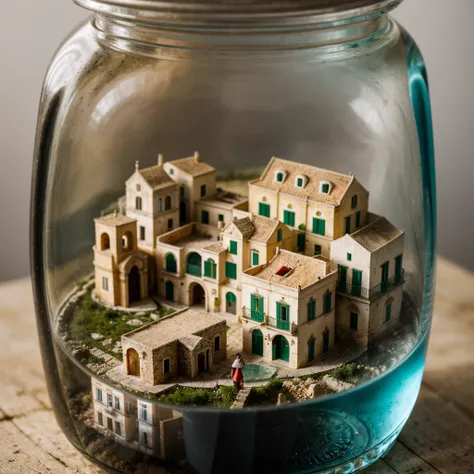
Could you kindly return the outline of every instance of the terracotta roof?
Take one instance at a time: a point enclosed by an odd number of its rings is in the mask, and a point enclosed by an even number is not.
[[[138,171],[152,188],[155,190],[166,187],[173,184],[177,184],[169,176],[161,165],[156,165],[151,167],[143,169],[138,170]]]
[[[203,251],[204,250],[215,253],[221,253],[226,251],[227,250],[223,245],[223,244],[219,242],[210,245],[206,247],[203,247]]]
[[[280,250],[271,261],[253,276],[260,279],[292,288],[305,288],[317,282],[328,275],[326,262],[316,258],[305,256],[285,250]],[[276,273],[285,273],[281,271],[283,267],[287,267],[288,271],[282,277]]]
[[[254,225],[249,217],[245,217],[232,222],[232,223],[241,233],[244,239],[249,239],[250,236],[254,233],[255,229]]]
[[[136,222],[136,220],[121,214],[112,213],[96,219],[94,221],[112,227],[116,227]]]
[[[383,217],[379,217],[368,225],[350,235],[351,239],[352,238],[368,251],[373,252],[390,243],[403,234],[403,232],[391,224],[388,220]]]
[[[123,335],[122,338],[131,341],[142,344],[152,349],[157,348],[175,341],[200,335],[198,333],[218,324],[225,324],[225,320],[209,313],[202,312],[191,309],[185,309],[175,313],[171,316],[167,317]],[[193,341],[187,341],[192,344]]]
[[[307,198],[313,201],[336,206],[340,204],[354,177],[304,164],[273,157],[260,178],[251,182],[251,184],[303,198]],[[330,194],[320,193],[320,183],[327,180],[332,186]],[[298,188],[295,184],[295,178],[300,175],[307,178],[307,185],[303,188]],[[285,180],[281,183],[275,181],[275,176],[278,171],[282,171],[287,173]]]
[[[215,168],[199,160],[197,160],[195,156],[174,160],[169,162],[172,165],[186,173],[194,177],[195,177],[215,171]]]
[[[252,221],[254,228],[254,233],[250,236],[249,240],[256,242],[266,243],[274,233],[280,223],[277,219],[273,219],[260,216],[252,215]]]

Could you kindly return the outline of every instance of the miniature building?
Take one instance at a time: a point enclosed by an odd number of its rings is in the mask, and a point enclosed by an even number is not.
[[[95,297],[106,305],[128,307],[134,302],[147,298],[148,294],[148,268],[147,255],[137,249],[136,219],[114,213],[95,219],[95,234],[96,240],[94,248],[95,286]]]
[[[192,378],[203,372],[207,372],[214,364],[226,359],[227,353],[227,329],[225,320],[213,315],[196,311],[191,309],[184,309],[153,323],[126,334],[122,336],[123,357],[125,374],[139,376],[143,383],[155,385],[165,382],[171,378],[181,376]]]
[[[310,364],[320,354],[329,351],[334,344],[335,330],[335,318],[334,309],[337,272],[333,271],[331,262],[321,257],[310,257],[279,249],[270,263],[252,268],[244,272],[242,281],[243,289],[243,300],[245,304],[243,323],[243,340],[244,350],[271,360],[280,360],[286,362],[290,367],[297,368]]]
[[[358,231],[334,241],[331,246],[331,258],[338,266],[338,276],[336,310],[336,325],[338,337],[342,339],[351,338],[363,345],[369,345],[385,334],[399,322],[403,293],[404,273],[402,265],[404,242],[404,234],[384,218],[371,215],[372,222]]]
[[[366,225],[368,212],[368,191],[352,176],[273,157],[261,177],[249,183],[249,211],[255,214],[278,219],[290,227],[300,231],[297,240],[297,251],[304,251],[306,255],[320,255],[329,256],[331,242]]]
[[[94,418],[94,428],[105,435],[112,437],[118,442],[133,449],[138,449],[148,454],[164,459],[181,459],[184,454],[184,447],[182,439],[182,416],[179,412],[161,405],[145,402],[103,382],[99,378],[92,377],[92,394]]]

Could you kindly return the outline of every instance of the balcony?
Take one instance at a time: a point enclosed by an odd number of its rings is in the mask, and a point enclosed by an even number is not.
[[[358,285],[344,284],[340,281],[337,282],[337,292],[365,299],[372,300],[378,297],[394,288],[399,285],[404,283],[405,270],[401,270],[400,274],[395,275],[387,281],[379,283],[379,284],[369,289],[363,287]]]
[[[247,318],[260,323],[264,323],[265,321],[265,313],[261,312],[251,309],[244,307],[243,310],[243,316]]]
[[[202,267],[198,265],[191,264],[187,264],[186,267],[186,273],[197,277],[201,277],[202,275]]]
[[[273,328],[288,332],[292,334],[296,333],[297,325],[288,321],[284,321],[280,319],[270,317],[264,313],[244,307],[243,310],[243,317],[250,320],[254,321]]]

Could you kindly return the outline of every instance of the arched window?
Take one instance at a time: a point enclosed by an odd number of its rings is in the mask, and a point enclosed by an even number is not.
[[[171,208],[171,202],[172,204],[171,198],[170,196],[166,196],[165,201],[165,210],[170,210]]]
[[[315,319],[316,317],[316,300],[315,300],[312,298],[308,301],[307,306],[307,320],[310,321]]]
[[[110,238],[108,234],[107,233],[103,233],[101,236],[101,250],[105,250],[110,249]]]
[[[217,265],[213,259],[209,258],[206,262],[205,260],[204,269],[204,276],[211,278],[216,279],[217,275]]]
[[[163,201],[160,197],[160,199],[158,199],[158,212],[162,212],[163,210]]]
[[[188,255],[187,261],[186,272],[189,274],[200,277],[202,274],[202,261],[201,257],[198,253],[194,252],[193,252]]]
[[[142,210],[142,198],[138,196],[136,198],[136,210]]]
[[[323,299],[323,313],[325,314],[331,311],[332,309],[332,292],[330,292],[329,290],[324,294]]]
[[[166,271],[169,272],[176,273],[177,271],[177,262],[175,256],[172,254],[170,253],[166,255]]]
[[[132,232],[126,232],[122,237],[122,246],[123,250],[132,250],[133,246],[133,237],[131,233]]]

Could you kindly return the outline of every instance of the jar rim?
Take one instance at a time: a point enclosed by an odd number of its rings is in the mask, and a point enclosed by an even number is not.
[[[243,25],[257,22],[269,24],[283,23],[288,24],[303,24],[333,22],[370,14],[389,12],[404,0],[282,0],[278,1],[262,0],[187,0],[183,1],[169,0],[73,0],[76,4],[90,10],[103,14],[131,20],[179,24],[208,25],[216,24],[227,25]]]

